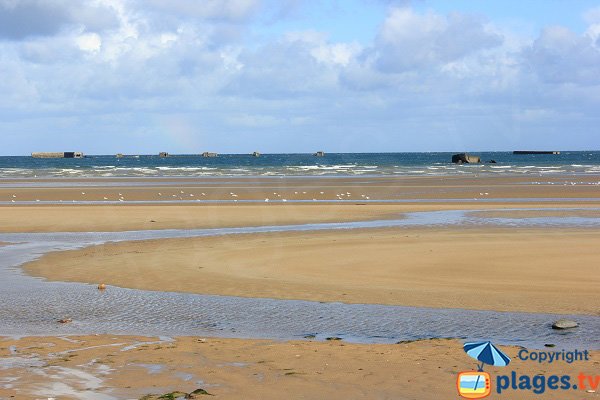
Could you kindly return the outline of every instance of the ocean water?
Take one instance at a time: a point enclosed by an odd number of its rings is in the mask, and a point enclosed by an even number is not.
[[[600,151],[579,151],[575,152],[563,152],[557,155],[515,155],[510,152],[485,152],[473,153],[482,157],[483,164],[456,165],[451,163],[452,153],[442,152],[416,153],[331,153],[319,158],[309,154],[264,154],[259,157],[254,157],[248,154],[224,154],[214,158],[205,158],[198,155],[175,155],[165,158],[154,155],[127,156],[120,158],[110,155],[88,156],[82,159],[35,159],[31,157],[17,156],[0,157],[0,179],[21,178],[71,177],[79,178],[94,177],[177,177],[278,176],[378,176],[382,175],[397,176],[410,176],[431,175],[436,176],[470,174],[511,175],[531,174],[541,176],[550,174],[583,175],[600,174]],[[495,159],[495,164],[487,162]]]

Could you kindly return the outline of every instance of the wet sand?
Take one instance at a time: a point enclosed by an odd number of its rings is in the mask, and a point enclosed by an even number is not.
[[[485,211],[475,212],[470,215],[472,215],[484,218],[537,218],[560,217],[570,217],[593,218],[600,218],[600,210],[591,210],[582,209],[578,210],[503,210]]]
[[[600,232],[596,229],[452,228],[406,228],[232,235],[219,237],[174,239],[113,243],[78,250],[49,254],[25,266],[28,274],[56,281],[99,283],[137,289],[253,297],[402,305],[409,306],[598,315],[597,291],[600,284],[598,269]]]
[[[303,341],[277,342],[261,340],[219,339],[193,337],[163,338],[100,335],[80,337],[50,337],[0,338],[0,398],[49,398],[108,399],[141,398],[146,395],[156,395],[150,399],[176,391],[187,393],[202,388],[215,397],[201,395],[196,398],[250,399],[418,399],[458,398],[456,391],[456,377],[458,372],[476,369],[476,362],[462,351],[462,342],[454,340],[430,340],[391,345],[363,345],[332,341],[327,342]],[[507,368],[486,366],[485,370],[491,374],[493,386],[497,374],[510,374],[513,370],[519,375],[571,375],[575,384],[578,373],[597,374],[600,351],[591,352],[591,361],[544,364],[516,359],[518,347],[501,347],[513,360]],[[501,396],[520,399],[549,398],[573,399],[597,398],[598,394],[578,390],[548,391],[542,396],[528,391],[507,390]],[[500,396],[493,391],[492,398]]]
[[[511,198],[593,198],[600,200],[600,177],[595,175],[577,176],[497,176],[470,174],[466,176],[388,177],[327,177],[293,178],[287,177],[265,178],[238,177],[215,179],[200,178],[170,179],[158,178],[104,179],[74,179],[0,180],[0,202],[39,201],[61,201],[66,203],[92,201],[104,202],[153,201],[161,202],[174,201],[226,201],[257,200],[282,201],[315,200],[319,201],[344,200],[355,201],[441,199],[496,199],[505,200]]]
[[[389,204],[339,203],[321,204],[203,204],[119,205],[70,205],[12,206],[0,207],[0,232],[87,232],[92,231],[107,232],[139,230],[213,228],[314,223],[363,221],[401,218],[404,213],[420,211],[453,210],[494,210],[480,216],[487,217],[527,217],[526,211],[497,212],[499,208],[583,208],[600,207],[599,202],[573,203],[558,202],[526,204],[511,202],[479,203]],[[529,216],[567,215],[556,211],[547,211],[547,215],[536,211],[529,211]],[[597,216],[597,211],[577,212],[569,211],[568,215]]]
[[[0,232],[113,231],[146,229],[199,228],[266,225],[382,219],[394,217],[403,212],[442,209],[481,209],[511,207],[592,207],[600,205],[599,176],[558,177],[546,176],[498,177],[472,175],[465,177],[440,177],[272,178],[227,178],[213,179],[201,178],[74,179],[61,179],[0,180]],[[402,203],[377,203],[377,201],[398,201]],[[247,204],[242,201],[255,201],[260,203]],[[43,202],[58,202],[54,206]],[[133,202],[153,202],[145,205]]]

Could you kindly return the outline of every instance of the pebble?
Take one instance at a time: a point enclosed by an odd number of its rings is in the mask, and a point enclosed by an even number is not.
[[[556,329],[560,330],[567,329],[575,328],[579,326],[579,324],[575,321],[567,319],[559,319],[552,324],[552,329]]]

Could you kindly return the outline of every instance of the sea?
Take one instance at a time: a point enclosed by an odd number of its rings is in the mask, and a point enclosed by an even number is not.
[[[467,174],[514,175],[530,174],[537,175],[592,175],[600,173],[600,151],[566,151],[559,154],[534,154],[518,155],[511,152],[485,152],[473,153],[481,157],[482,163],[457,165],[451,162],[452,152],[370,153],[327,153],[322,158],[309,154],[261,154],[258,158],[248,154],[221,154],[216,157],[203,157],[199,155],[172,155],[166,158],[155,155],[126,155],[120,159],[113,155],[92,155],[79,159],[43,159],[26,156],[0,156],[0,179],[49,178],[171,177],[286,176],[418,176],[429,175],[438,176]]]

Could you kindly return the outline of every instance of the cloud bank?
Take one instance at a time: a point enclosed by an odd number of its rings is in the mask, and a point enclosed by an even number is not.
[[[404,2],[364,2],[363,7],[385,7],[385,15],[370,39],[361,41],[332,41],[330,32],[315,30],[307,23],[305,29],[286,29],[303,1],[213,0],[194,2],[179,0],[98,0],[74,3],[66,0],[0,0],[0,131],[4,154],[28,154],[34,141],[41,146],[82,149],[88,152],[194,152],[210,148],[221,152],[278,151],[427,151],[475,149],[511,149],[517,147],[591,149],[600,147],[597,111],[600,107],[600,10],[592,9],[583,16],[588,28],[580,34],[560,25],[546,27],[534,37],[519,35],[486,16],[455,12],[417,11]]]

